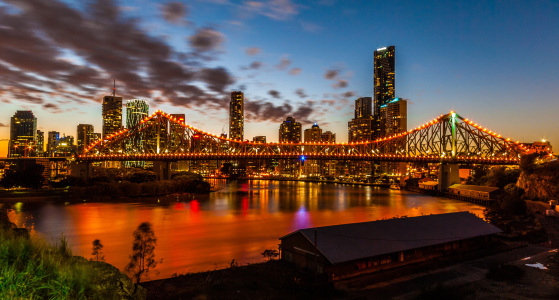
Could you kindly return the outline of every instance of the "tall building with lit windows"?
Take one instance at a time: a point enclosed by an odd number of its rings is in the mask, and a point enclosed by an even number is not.
[[[78,152],[82,152],[85,148],[93,142],[95,141],[94,129],[93,125],[89,124],[79,124],[77,127],[77,150]]]
[[[10,128],[10,136],[8,152],[8,157],[24,157],[35,156],[35,143],[37,128],[37,119],[30,110],[18,110],[11,119]]]
[[[229,121],[229,138],[237,140],[243,140],[244,136],[244,96],[243,92],[239,91],[231,92],[230,108]]]
[[[45,135],[43,131],[39,130],[37,130],[36,133],[36,141],[35,146],[36,144],[35,152],[36,150],[36,155],[40,157],[44,156],[44,141]]]
[[[297,122],[293,117],[289,116],[286,120],[281,123],[279,130],[279,142],[284,143],[297,143],[301,142],[302,132],[301,123]],[[303,162],[298,159],[283,159],[279,161],[279,168],[281,173],[285,175],[292,176],[296,176],[300,175],[301,171],[301,163]]]
[[[386,132],[386,136],[390,136],[407,131],[407,101],[400,98],[395,98],[380,107],[383,114],[383,118],[385,122],[384,127]],[[388,174],[405,174],[406,167],[407,163],[389,162],[381,162],[381,171]],[[404,139],[402,139],[384,148],[383,151],[387,153],[391,153],[402,154],[405,149],[406,144]]]
[[[123,128],[122,115],[122,97],[116,97],[114,92],[112,95],[106,96],[103,97],[102,110],[103,123],[102,130],[103,138],[119,131]]]
[[[395,98],[395,46],[389,46],[376,49],[374,53],[374,104],[373,129],[372,138],[375,139],[383,137],[386,135],[386,127],[385,129],[386,120],[384,120],[384,112],[382,111],[382,107]]]
[[[149,105],[146,100],[138,99],[133,99],[131,100],[127,100],[126,105],[126,128],[131,128],[135,126],[140,123],[140,121],[147,117],[149,112]]]
[[[297,122],[293,117],[287,117],[285,121],[280,125],[279,134],[279,142],[292,142],[297,143],[301,142],[301,123]]]
[[[48,132],[47,143],[47,152],[49,157],[53,157],[56,150],[56,148],[59,144],[60,137],[60,133],[56,131],[50,131]]]
[[[367,141],[372,140],[373,125],[372,106],[372,97],[361,97],[355,100],[355,110],[354,117],[348,124],[348,141],[351,142]]]
[[[394,98],[394,99],[382,106],[384,113],[385,125],[386,131],[386,135],[388,136],[407,131],[407,101],[403,99],[399,98]]]

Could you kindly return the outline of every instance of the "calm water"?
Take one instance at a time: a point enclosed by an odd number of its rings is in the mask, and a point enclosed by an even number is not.
[[[163,258],[163,263],[158,266],[159,275],[152,274],[151,279],[169,277],[173,274],[207,270],[227,266],[233,258],[241,264],[262,261],[261,252],[266,249],[278,249],[278,238],[300,228],[377,220],[401,216],[413,216],[461,211],[470,211],[482,217],[483,207],[465,202],[376,187],[316,183],[264,181],[228,182],[218,180],[212,183],[221,188],[218,192],[207,195],[162,197],[145,199],[148,203],[95,203],[87,202],[76,204],[34,203],[16,204],[9,215],[15,224],[31,229],[33,233],[52,239],[59,237],[62,232],[69,241],[75,254],[89,258],[93,239],[101,240],[106,261],[122,269],[128,263],[132,244],[132,233],[141,222],[152,222],[157,239],[156,258]]]

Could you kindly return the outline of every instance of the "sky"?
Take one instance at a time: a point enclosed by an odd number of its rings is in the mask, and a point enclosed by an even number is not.
[[[32,110],[37,119],[38,129],[76,136],[77,124],[93,124],[97,133],[101,131],[101,104],[103,96],[111,94],[115,78],[117,95],[127,99],[146,99],[150,105],[150,113],[159,109],[169,113],[185,113],[187,124],[215,134],[228,133],[228,110],[231,91],[242,90],[245,96],[245,139],[264,134],[268,141],[278,141],[279,124],[289,115],[302,123],[303,130],[317,123],[322,129],[336,133],[338,142],[347,141],[347,123],[353,116],[354,100],[359,97],[371,97],[373,93],[373,53],[375,49],[393,44],[396,48],[396,96],[408,99],[408,130],[451,110],[506,137],[524,142],[546,139],[559,146],[559,120],[556,115],[559,110],[559,1],[382,1],[322,0],[310,1],[276,0],[252,1],[217,0],[161,1],[135,0],[0,0],[0,140],[8,139],[10,119],[17,110]],[[0,157],[6,156],[8,142],[0,141]]]

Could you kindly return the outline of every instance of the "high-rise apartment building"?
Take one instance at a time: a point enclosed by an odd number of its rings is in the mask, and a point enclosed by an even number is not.
[[[149,105],[146,100],[138,99],[133,99],[131,100],[127,100],[126,105],[126,127],[131,128],[135,126],[140,123],[140,121],[147,117],[149,113]]]
[[[355,112],[354,117],[355,119],[368,118],[372,116],[372,97],[361,97],[355,100]]]
[[[90,124],[79,124],[77,127],[77,149],[80,153],[81,152],[89,145],[93,142],[95,141],[94,127]]]
[[[53,157],[57,147],[59,143],[59,136],[60,136],[59,132],[54,131],[50,131],[48,132],[47,145],[47,150],[48,156]]]
[[[57,145],[53,154],[54,157],[67,157],[75,155],[77,150],[76,146],[74,143],[74,137],[72,136],[67,136],[63,135],[65,136],[60,137],[58,141],[58,145]]]
[[[231,92],[230,108],[229,121],[229,138],[236,140],[243,140],[244,130],[244,96],[243,92],[239,91]]]
[[[253,137],[253,142],[262,143],[266,143],[266,136],[257,136]]]
[[[117,97],[113,91],[113,94],[109,96],[104,96],[103,99],[102,107],[103,125],[102,130],[103,138],[119,131],[123,128],[122,115],[122,97]]]
[[[8,157],[24,157],[35,156],[35,141],[37,128],[37,119],[30,110],[18,110],[11,119],[10,128],[10,136],[8,152]]]
[[[374,106],[373,139],[384,137],[386,133],[384,116],[381,107],[395,98],[395,46],[390,46],[377,49],[374,52]]]
[[[301,142],[301,123],[297,122],[293,117],[287,117],[285,121],[280,125],[279,134],[279,142],[292,142],[297,143]]]
[[[385,122],[386,134],[388,136],[407,131],[407,101],[400,98],[396,98],[386,104],[382,107],[384,111],[384,116],[386,123]]]
[[[321,142],[322,140],[322,129],[316,124],[318,123],[314,123],[312,127],[308,129],[305,129],[304,134],[304,142]]]
[[[348,124],[348,142],[354,142],[367,141],[372,140],[373,127],[372,104],[372,97],[362,97],[355,100],[355,109],[354,118]]]
[[[336,141],[336,134],[331,132],[332,131],[327,131],[323,133],[322,132],[321,140],[322,142],[326,142],[335,143]]]
[[[390,136],[407,131],[407,101],[400,98],[395,98],[386,104],[381,106],[381,110],[383,113],[383,118],[385,122],[384,126],[386,130],[386,136]],[[386,162],[381,162],[381,169],[384,173],[393,174],[405,174],[406,167],[406,163]],[[405,139],[395,140],[395,142],[384,148],[383,151],[387,153],[400,153],[405,150]]]
[[[36,148],[35,146],[36,155],[41,157],[44,156],[45,153],[44,148],[45,144],[44,141],[45,135],[43,131],[39,130],[37,130],[36,133],[36,144],[35,142]]]

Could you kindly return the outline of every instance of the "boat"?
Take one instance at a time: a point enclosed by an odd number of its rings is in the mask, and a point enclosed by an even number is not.
[[[390,189],[396,190],[400,190],[400,186],[397,184],[392,184],[390,187]]]

